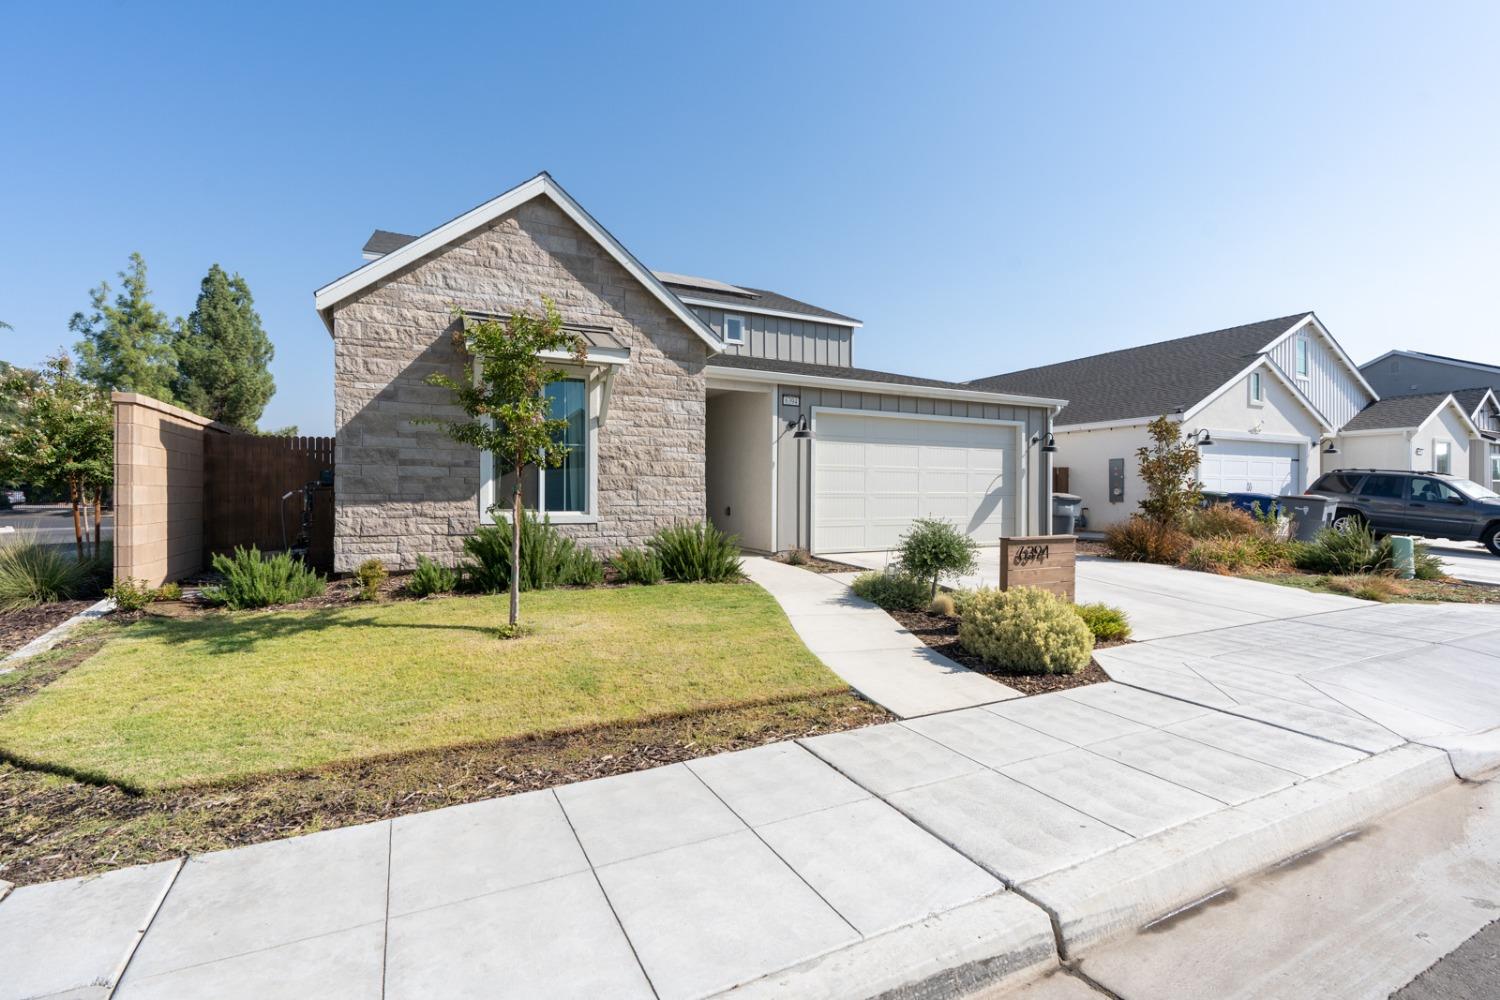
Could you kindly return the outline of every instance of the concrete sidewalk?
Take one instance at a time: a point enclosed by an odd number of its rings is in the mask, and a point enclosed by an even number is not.
[[[1020,693],[989,676],[970,670],[935,651],[902,627],[882,609],[853,595],[846,581],[756,556],[744,559],[746,576],[774,595],[802,640],[827,666],[860,693],[902,719],[1020,697]]]

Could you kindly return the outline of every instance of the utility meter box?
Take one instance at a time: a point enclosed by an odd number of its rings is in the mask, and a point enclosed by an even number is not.
[[[1125,499],[1125,461],[1122,457],[1108,460],[1108,500],[1112,503],[1123,503]]]

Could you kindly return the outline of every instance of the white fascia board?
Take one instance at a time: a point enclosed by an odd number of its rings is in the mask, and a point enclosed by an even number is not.
[[[1376,401],[1381,397],[1366,380],[1358,367],[1313,313],[1309,314],[1261,349],[1263,354],[1269,353],[1278,345],[1305,327],[1310,326],[1314,328],[1322,339],[1332,348],[1336,355],[1362,387]]]
[[[547,174],[542,173],[439,227],[318,289],[315,293],[315,306],[331,333],[333,329],[331,310],[342,301],[451,242],[477,229],[538,196],[546,196],[609,253],[617,262],[702,339],[714,354],[722,352],[723,344],[713,331]]]
[[[594,348],[588,349],[584,365],[612,365],[616,366],[628,364],[630,360],[630,348]],[[574,364],[577,364],[575,356],[567,351],[542,351],[537,354],[541,358]]]
[[[686,295],[677,296],[683,303],[711,308],[727,313],[734,314],[747,313],[794,319],[801,321],[852,328],[860,328],[863,324],[859,321],[816,316],[807,314],[763,308],[750,303],[732,303]]]
[[[1483,410],[1487,402],[1493,404],[1500,409],[1500,398],[1497,398],[1492,389],[1486,389],[1485,393],[1481,398],[1479,402],[1474,409],[1469,415],[1472,423],[1474,419]]]
[[[1368,437],[1398,434],[1409,437],[1415,434],[1420,427],[1408,427],[1375,428],[1352,431],[1342,430],[1338,433],[1337,437]]]
[[[1051,408],[1055,411],[1066,405],[1066,400],[932,386],[910,385],[839,377],[804,375],[794,373],[718,367],[711,364],[705,368],[705,373],[716,380],[756,383],[768,383],[815,388],[828,388],[894,395],[916,396],[1038,408]]]
[[[1076,431],[1083,431],[1104,430],[1131,427],[1145,427],[1158,417],[1133,417],[1106,421],[1100,421],[1071,424],[1056,424],[1052,430],[1056,433],[1070,433]],[[1181,422],[1182,414],[1171,413],[1163,414],[1172,420]]]
[[[1182,417],[1183,422],[1190,420],[1205,408],[1253,372],[1262,368],[1267,369],[1293,396],[1306,411],[1312,415],[1326,434],[1332,434],[1335,429],[1332,424],[1291,380],[1281,372],[1278,366],[1271,362],[1262,354],[1229,380],[1185,412]]]

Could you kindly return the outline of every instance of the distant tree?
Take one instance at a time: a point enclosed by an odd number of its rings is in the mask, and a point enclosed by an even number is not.
[[[239,428],[253,429],[276,388],[267,366],[274,356],[274,348],[264,331],[247,284],[238,273],[231,277],[215,262],[202,280],[195,308],[179,328],[175,342],[177,369],[174,389],[179,402],[196,413]]]
[[[69,355],[60,352],[36,371],[12,367],[0,381],[0,398],[11,399],[15,410],[0,417],[0,478],[66,492],[71,502],[78,557],[84,558],[87,533],[82,512],[92,506],[94,517],[92,555],[99,555],[102,498],[113,476],[113,433],[111,404],[106,389],[76,377]]]
[[[255,433],[264,437],[295,437],[299,436],[299,426],[294,424],[279,428],[269,429],[255,429]]]
[[[167,316],[150,303],[145,263],[141,253],[131,253],[129,270],[118,273],[123,286],[111,302],[108,282],[91,291],[92,313],[75,312],[69,327],[83,338],[76,344],[79,377],[103,389],[139,392],[171,403],[176,401],[171,385],[177,369],[172,344],[175,335]]]
[[[478,362],[476,375],[456,380],[444,374],[429,375],[428,384],[449,389],[468,420],[448,421],[424,418],[416,422],[438,424],[455,440],[492,454],[497,467],[514,473],[510,506],[512,528],[509,624],[512,635],[518,627],[522,519],[524,515],[522,488],[525,467],[560,467],[569,449],[557,441],[568,425],[566,420],[550,418],[550,401],[545,395],[545,386],[566,376],[541,354],[567,350],[579,363],[586,359],[587,344],[580,336],[563,330],[561,317],[551,299],[544,299],[541,317],[519,308],[504,320],[470,320],[459,313],[460,327],[454,339],[461,352]]]
[[[1202,484],[1196,479],[1200,458],[1195,441],[1183,439],[1181,424],[1164,415],[1153,420],[1147,427],[1152,446],[1137,448],[1140,475],[1146,488],[1146,497],[1139,502],[1140,509],[1150,521],[1163,528],[1176,528],[1202,500]]]

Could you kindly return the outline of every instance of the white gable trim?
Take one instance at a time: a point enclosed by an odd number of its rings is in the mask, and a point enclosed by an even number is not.
[[[1225,393],[1229,391],[1252,372],[1263,369],[1268,370],[1275,379],[1290,392],[1299,405],[1311,415],[1326,434],[1332,434],[1335,428],[1318,410],[1300,389],[1265,355],[1261,355],[1224,384],[1185,411],[1181,419],[1185,422],[1191,419]]]
[[[1268,353],[1281,343],[1310,325],[1334,352],[1336,356],[1364,389],[1373,399],[1378,400],[1380,396],[1367,381],[1359,368],[1317,318],[1314,314],[1309,314],[1260,350],[1263,354]]]
[[[1484,408],[1487,402],[1493,404],[1500,410],[1500,397],[1497,397],[1492,389],[1486,389],[1485,393],[1481,398],[1479,402],[1469,415],[1472,421]]]
[[[705,342],[713,353],[722,352],[724,345],[708,326],[689,309],[557,183],[544,172],[493,199],[318,289],[315,293],[315,306],[331,333],[333,329],[332,311],[337,305],[395,272],[539,196],[546,196],[598,243],[627,271]]]

